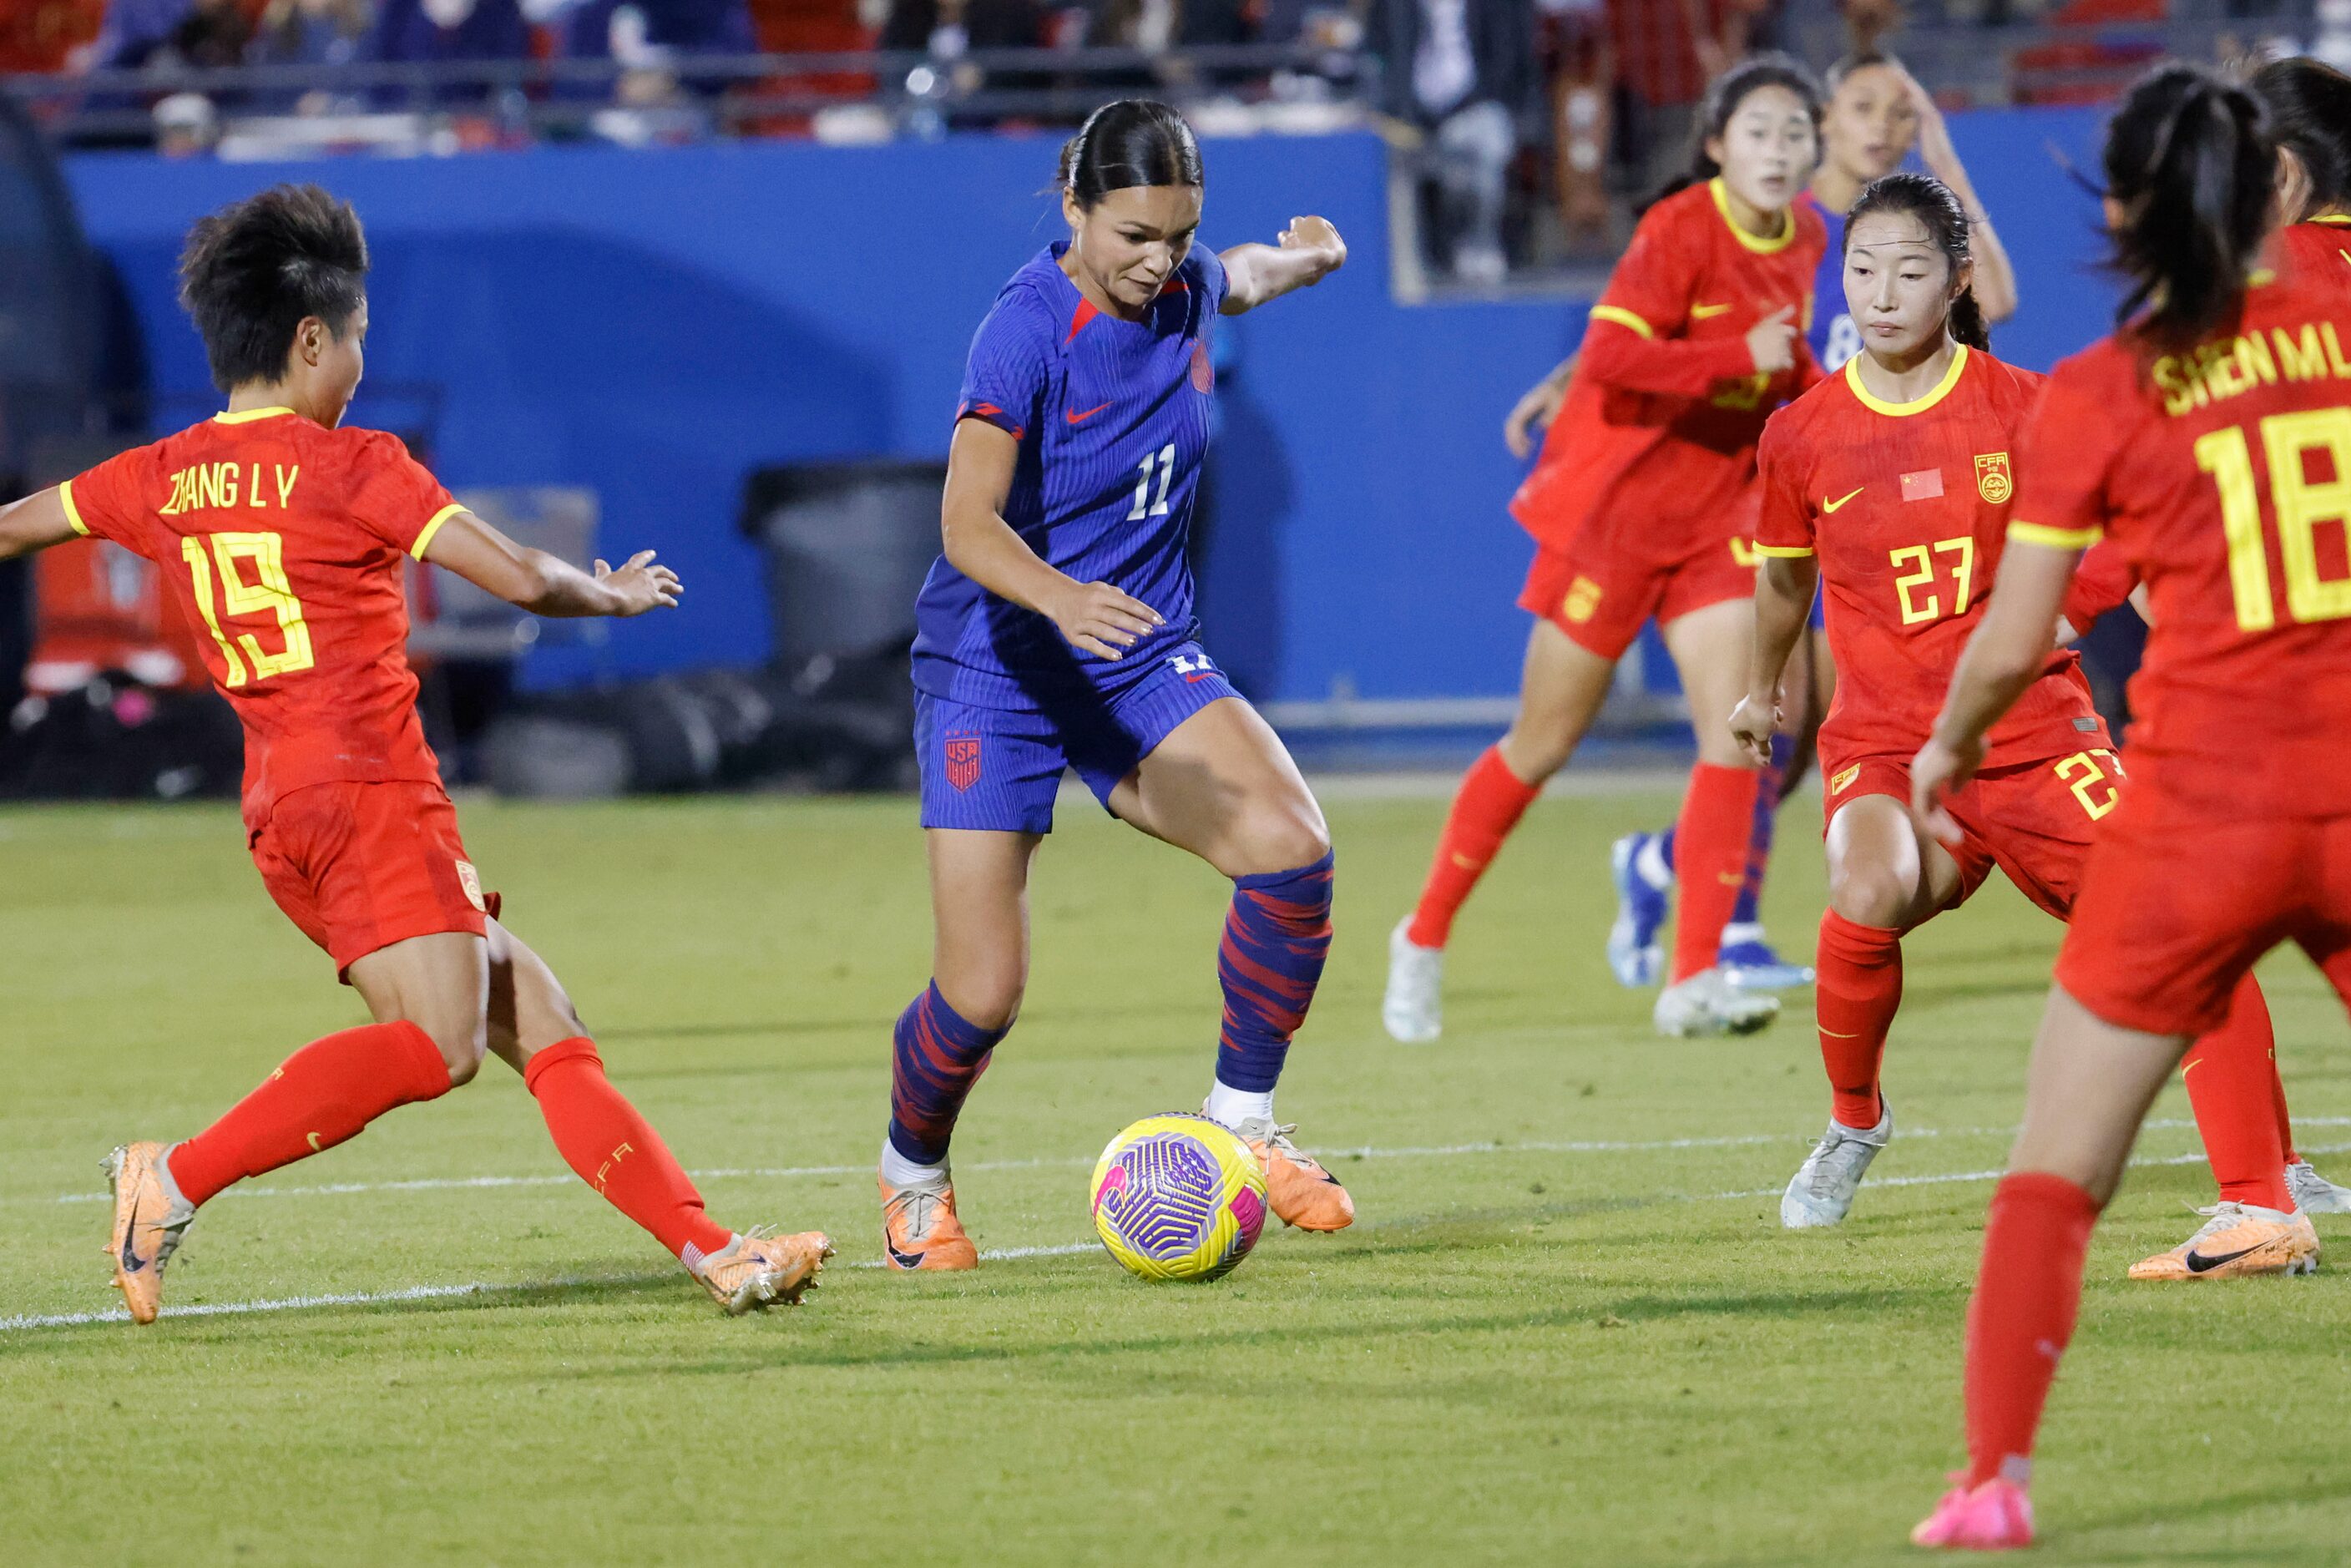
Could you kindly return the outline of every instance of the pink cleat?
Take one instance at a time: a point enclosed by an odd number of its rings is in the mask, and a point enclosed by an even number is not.
[[[2023,1487],[1997,1477],[1972,1489],[1958,1485],[1944,1495],[1932,1514],[1911,1531],[1911,1542],[1921,1547],[1977,1551],[2011,1550],[2031,1546],[2033,1539],[2032,1515],[2029,1498]]]

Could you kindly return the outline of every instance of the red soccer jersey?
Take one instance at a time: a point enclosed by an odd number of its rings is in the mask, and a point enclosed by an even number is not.
[[[2190,815],[2231,820],[2351,815],[2351,749],[2344,736],[2351,693],[2351,293],[2324,263],[2316,274],[2282,256],[2278,277],[2248,291],[2239,322],[2187,352],[2142,358],[2130,340],[2106,339],[2057,366],[2021,459],[2023,484],[2010,537],[2071,549],[2113,537],[2147,585],[2152,625],[2145,660],[2132,685],[2134,788]]]
[[[2339,284],[2351,284],[2351,215],[2329,214],[2283,227],[2274,237],[2273,253],[2290,269],[2299,267],[2321,277],[2331,277]]]
[[[1766,316],[1787,308],[1800,329],[1810,322],[1813,284],[1827,245],[1824,225],[1810,203],[1794,203],[1777,239],[1759,240],[1732,223],[1720,179],[1678,192],[1646,213],[1596,306],[1563,403],[1548,429],[1541,458],[1510,503],[1513,516],[1546,546],[1563,549],[1588,517],[1607,512],[1635,514],[1664,529],[1707,528],[1730,538],[1743,534],[1752,508],[1755,445],[1771,411],[1818,377],[1800,334],[1795,368],[1768,377],[1756,373],[1745,336]]]
[[[1835,694],[1820,736],[1824,768],[1833,774],[1875,756],[1907,761],[1931,731],[1962,650],[1982,614],[2001,553],[2015,483],[2011,458],[2045,378],[1960,347],[1938,388],[1916,402],[1890,405],[1873,397],[1861,383],[1861,357],[1772,418],[1760,449],[1764,497],[1757,536],[1758,553],[1770,556],[1817,555],[1825,595],[1827,629],[1838,672]],[[1991,735],[1991,767],[2028,763],[2105,745],[2086,684],[2071,652],[2053,652],[2043,674]]]
[[[434,532],[459,506],[392,435],[355,429],[329,430],[284,408],[223,415],[105,462],[60,487],[68,518],[78,530],[113,540],[161,567],[189,624],[204,629],[199,640],[213,681],[236,710],[247,736],[244,812],[249,829],[263,825],[278,796],[329,779],[440,782],[414,709],[417,683],[403,655],[408,628],[402,556],[421,556]]]

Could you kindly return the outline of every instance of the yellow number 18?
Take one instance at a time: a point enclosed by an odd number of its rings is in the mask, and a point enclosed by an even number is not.
[[[2259,421],[2285,583],[2285,612],[2297,624],[2351,617],[2351,578],[2330,579],[2321,576],[2315,544],[2317,526],[2327,522],[2351,531],[2351,407],[2274,414]],[[2212,476],[2219,492],[2232,595],[2239,627],[2245,632],[2266,632],[2276,625],[2276,612],[2262,533],[2260,497],[2248,438],[2242,426],[2210,432],[2196,442],[2194,452],[2200,469]],[[2304,459],[2313,453],[2327,454],[2334,477],[2317,484],[2310,481]]]
[[[225,684],[231,688],[312,667],[315,658],[302,605],[291,590],[284,565],[282,536],[275,532],[222,532],[210,535],[210,551],[200,537],[183,538],[183,556],[192,570],[196,605],[206,627],[222,653],[227,669]],[[265,653],[254,632],[241,632],[233,639],[223,631],[222,617],[274,612],[283,639],[281,650]],[[214,610],[214,567],[217,562],[223,608]],[[251,580],[240,570],[240,560],[251,562]]]

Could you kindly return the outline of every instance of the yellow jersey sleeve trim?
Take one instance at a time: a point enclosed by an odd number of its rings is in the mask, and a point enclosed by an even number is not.
[[[1611,321],[1633,330],[1645,340],[1655,340],[1654,329],[1637,314],[1619,307],[1603,304],[1593,307],[1589,314],[1592,319]]]
[[[1816,551],[1811,547],[1775,546],[1757,543],[1750,546],[1752,553],[1759,557],[1770,559],[1803,559],[1813,557]]]
[[[422,529],[409,551],[414,559],[423,561],[430,544],[442,527],[453,517],[468,509],[461,503],[453,502],[437,512]]]
[[[2103,528],[2064,528],[2022,521],[2011,521],[2007,531],[2007,540],[2059,549],[2073,550],[2085,549],[2098,543],[2103,537]]]
[[[1969,361],[1970,350],[1966,344],[1957,344],[1950,366],[1936,387],[1921,398],[1907,403],[1889,402],[1872,394],[1863,382],[1861,366],[1865,355],[1856,355],[1845,364],[1844,376],[1849,390],[1856,399],[1872,411],[1891,417],[1908,417],[1929,411],[1946,398],[1958,383]]]
[[[1727,184],[1719,175],[1708,182],[1708,189],[1718,212],[1738,242],[1750,252],[1761,255],[1777,254],[1793,241],[1797,227],[1792,209],[1782,209],[1780,232],[1776,237],[1763,238],[1752,235],[1740,226],[1731,214]]]
[[[91,531],[82,518],[72,495],[71,481],[59,484],[58,490],[63,507],[69,525],[78,535],[87,538],[91,536]]]
[[[281,415],[291,415],[295,411],[288,407],[273,406],[235,412],[224,412],[214,416],[214,422],[225,424],[237,424]]]

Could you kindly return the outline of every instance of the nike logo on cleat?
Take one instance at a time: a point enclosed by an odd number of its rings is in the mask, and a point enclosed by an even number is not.
[[[125,1228],[120,1251],[120,1263],[125,1273],[135,1273],[146,1265],[147,1260],[139,1259],[135,1252],[131,1239],[135,1234],[137,1210],[135,1200],[133,1208]]]
[[[2185,1256],[2184,1260],[2191,1273],[2201,1274],[2261,1250],[2269,1244],[2265,1242],[2235,1251],[2217,1256],[2206,1256],[2191,1249]]]
[[[894,1244],[885,1239],[885,1248],[892,1260],[901,1269],[911,1270],[919,1269],[925,1256],[923,1252],[907,1252],[900,1250]]]

